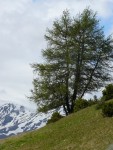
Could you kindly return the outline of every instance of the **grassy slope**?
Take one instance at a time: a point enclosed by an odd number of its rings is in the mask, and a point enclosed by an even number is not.
[[[47,125],[47,126],[36,131],[31,132],[27,133],[14,137],[5,140],[1,140],[0,143],[0,150],[106,150],[109,145],[113,143],[113,118],[103,118],[100,110],[95,110],[95,106],[91,107],[90,107],[64,118],[57,122],[53,124]]]

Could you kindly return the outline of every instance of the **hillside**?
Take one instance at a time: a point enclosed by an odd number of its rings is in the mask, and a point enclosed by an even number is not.
[[[57,122],[53,124],[50,124],[38,130],[37,130],[23,134],[3,140],[0,141],[0,150],[50,150],[108,150],[106,149],[110,150],[111,146],[113,150],[113,148],[112,143],[113,145],[113,118],[103,118],[101,114],[101,110],[95,110],[95,106],[93,106],[82,110],[76,113],[66,117]]]

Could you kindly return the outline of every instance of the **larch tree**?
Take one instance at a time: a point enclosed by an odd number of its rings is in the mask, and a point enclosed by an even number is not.
[[[45,59],[44,63],[40,64],[41,63],[31,64],[35,72],[36,77],[33,81],[34,88],[31,92],[33,93],[30,98],[36,102],[38,106],[38,110],[45,112],[51,109],[63,107],[66,114],[67,115],[73,112],[76,99],[79,97],[82,98],[85,93],[90,93],[97,90],[105,85],[109,81],[112,79],[111,72],[112,71],[113,41],[111,36],[106,37],[103,31],[103,27],[100,27],[97,17],[96,13],[89,9],[85,9],[80,15],[80,13],[75,17],[71,17],[67,10],[63,12],[61,18],[54,21],[52,29],[48,29],[45,38],[47,42],[47,48],[41,51],[44,59]]]

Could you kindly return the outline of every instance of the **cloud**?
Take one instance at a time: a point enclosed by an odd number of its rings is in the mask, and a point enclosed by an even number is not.
[[[62,0],[24,0],[0,0],[0,72],[0,99],[3,99],[23,104],[23,100],[25,102],[24,105],[29,105],[29,101],[26,99],[25,95],[29,95],[32,87],[33,74],[31,69],[30,64],[36,62],[42,62],[41,50],[46,47],[46,43],[44,39],[44,35],[47,27],[51,28],[52,25],[55,18],[59,18],[62,14],[63,10],[69,9],[71,14],[74,16],[88,6],[92,9],[98,12],[100,18],[105,21],[113,17],[113,0],[101,0],[97,1],[91,0]],[[35,106],[32,104],[33,108]]]

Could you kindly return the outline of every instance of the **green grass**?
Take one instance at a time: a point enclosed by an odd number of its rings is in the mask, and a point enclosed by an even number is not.
[[[96,110],[94,105],[93,107],[89,107],[71,115],[67,116],[55,123],[47,125],[46,127],[30,132],[13,137],[3,140],[0,141],[0,150],[107,150],[108,146],[112,144],[113,144],[113,118],[103,118],[101,114],[101,110]]]

